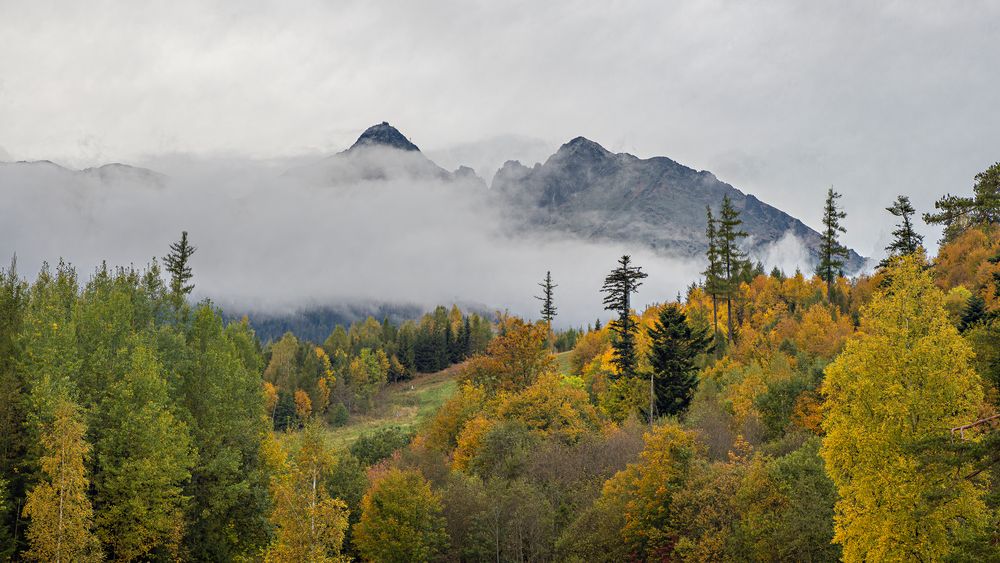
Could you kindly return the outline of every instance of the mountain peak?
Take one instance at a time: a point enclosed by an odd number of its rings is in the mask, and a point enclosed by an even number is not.
[[[589,157],[590,158],[603,157],[611,154],[609,151],[599,144],[584,137],[579,136],[572,139],[560,147],[556,154],[565,156],[574,155]]]
[[[370,146],[380,146],[393,148],[406,151],[419,151],[419,148],[411,142],[401,133],[395,128],[386,122],[371,126],[365,130],[354,144],[347,150],[352,150],[356,148]]]

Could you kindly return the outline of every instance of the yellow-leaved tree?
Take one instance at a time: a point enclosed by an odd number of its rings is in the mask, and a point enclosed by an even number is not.
[[[324,484],[326,476],[333,466],[333,460],[324,445],[321,426],[316,420],[310,420],[302,431],[299,449],[290,457],[272,436],[264,444],[265,455],[273,471],[271,487],[274,508],[270,519],[275,528],[275,538],[265,554],[265,562],[307,561],[312,563],[346,561],[341,552],[348,525],[348,508],[342,500],[330,498]]]
[[[45,426],[40,439],[43,455],[40,460],[42,480],[29,492],[23,514],[30,519],[27,535],[30,548],[23,556],[29,560],[60,562],[101,561],[100,545],[93,531],[94,526],[92,505],[87,495],[89,484],[85,463],[92,449],[85,439],[86,428],[74,402],[64,398],[55,404],[53,421]]]
[[[887,283],[862,311],[860,331],[848,341],[843,353],[827,368],[822,390],[826,398],[825,436],[820,452],[841,499],[836,504],[834,541],[843,545],[845,561],[931,561],[944,559],[960,541],[985,523],[986,513],[980,485],[965,478],[970,468],[921,456],[921,443],[948,435],[948,429],[974,420],[983,394],[978,376],[970,366],[971,350],[952,325],[943,306],[944,297],[924,269],[923,256],[910,256],[898,259],[886,270]]]

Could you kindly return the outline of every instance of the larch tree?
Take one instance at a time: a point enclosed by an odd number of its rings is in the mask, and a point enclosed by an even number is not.
[[[192,272],[189,262],[192,255],[196,252],[197,248],[189,244],[187,231],[182,231],[182,235],[180,240],[170,245],[170,252],[164,260],[167,272],[171,275],[170,289],[173,295],[178,298],[191,293],[195,285],[189,283],[192,277]]]
[[[849,256],[849,250],[840,243],[838,237],[840,233],[845,233],[846,229],[839,222],[846,217],[846,213],[838,207],[837,200],[842,196],[830,187],[828,192],[824,207],[823,220],[823,229],[821,233],[820,258],[815,272],[827,285],[827,298],[832,299],[833,286],[837,277],[841,275],[846,260]]]
[[[901,220],[892,233],[894,239],[886,249],[888,256],[880,264],[880,268],[885,268],[893,257],[914,254],[922,245],[923,237],[914,230],[911,218],[915,211],[907,196],[899,195],[893,205],[885,209],[890,213]]]
[[[835,520],[835,541],[843,545],[845,561],[899,560],[928,561],[945,559],[956,544],[980,530],[987,520],[983,484],[969,478],[970,466],[920,455],[923,444],[947,438],[949,429],[975,420],[984,395],[980,378],[970,366],[973,351],[953,326],[943,305],[944,297],[924,268],[923,256],[911,255],[896,260],[889,268],[888,282],[862,311],[860,330],[834,362],[827,367],[823,388],[826,416],[822,424],[825,434],[821,450],[828,473],[839,491]]]
[[[638,326],[631,313],[631,294],[636,292],[641,285],[641,280],[649,276],[637,266],[633,266],[629,255],[624,255],[619,259],[617,267],[605,279],[602,291],[605,295],[603,301],[605,309],[615,313],[619,316],[608,324],[617,337],[611,342],[614,351],[613,364],[617,367],[618,375],[630,378],[636,376],[638,363],[635,338]]]
[[[741,229],[742,222],[739,211],[734,208],[728,195],[724,196],[719,219],[716,224],[716,233],[720,264],[724,282],[721,285],[726,299],[727,311],[727,338],[731,344],[734,339],[734,328],[732,306],[732,300],[739,296],[740,274],[748,268],[749,261],[740,247],[740,240],[747,237],[748,233]]]
[[[64,397],[56,400],[52,420],[42,432],[40,444],[43,453],[40,460],[41,480],[29,493],[22,515],[30,519],[27,533],[29,549],[24,555],[25,559],[57,563],[101,560],[100,545],[93,531],[93,508],[87,493],[90,484],[87,474],[86,464],[91,452],[91,447],[85,438],[86,430],[77,406],[69,399]]]
[[[708,268],[702,273],[705,277],[705,292],[712,297],[713,331],[713,338],[718,339],[718,296],[724,293],[724,271],[720,256],[719,241],[717,230],[717,222],[714,217],[710,206],[706,206],[707,223],[706,234],[708,245],[706,256],[708,263]]]
[[[692,329],[681,306],[677,304],[668,304],[662,307],[654,324],[648,330],[651,342],[649,353],[649,361],[651,368],[651,390],[650,421],[654,414],[673,416],[685,412],[689,406],[698,381],[695,360],[697,356],[710,350],[712,341],[704,330]]]
[[[556,315],[557,308],[554,304],[553,293],[554,288],[558,286],[552,282],[551,272],[547,271],[544,281],[538,284],[542,289],[542,295],[534,297],[542,302],[541,312],[541,317],[546,323],[551,331],[551,324]]]

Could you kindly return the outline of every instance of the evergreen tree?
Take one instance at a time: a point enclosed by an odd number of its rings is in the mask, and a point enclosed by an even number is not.
[[[732,301],[739,295],[739,280],[742,271],[748,267],[749,263],[744,252],[739,248],[739,241],[749,235],[741,229],[742,221],[739,216],[739,212],[733,206],[728,196],[724,196],[719,219],[716,224],[716,237],[723,281],[721,287],[726,299],[727,309],[727,326],[729,343],[734,340],[734,327],[732,309]]]
[[[654,325],[647,330],[652,343],[649,352],[649,360],[651,368],[651,386],[655,402],[651,404],[651,414],[671,416],[679,415],[687,410],[698,382],[695,360],[698,355],[710,350],[712,338],[703,330],[692,329],[688,324],[686,316],[681,306],[677,304],[668,304],[661,309]]]
[[[944,227],[942,239],[939,241],[943,244],[951,241],[964,231],[972,222],[973,199],[947,194],[935,202],[936,213],[924,213],[923,220],[930,225],[940,225]]]
[[[227,561],[260,550],[268,536],[266,478],[260,453],[262,436],[267,428],[260,372],[245,364],[241,351],[250,347],[237,343],[251,341],[254,337],[245,323],[233,323],[224,328],[221,317],[206,304],[195,309],[187,335],[188,358],[181,366],[179,390],[180,402],[187,412],[187,419],[197,456],[185,495],[192,498],[186,530],[185,547],[193,560]]]
[[[617,313],[618,319],[611,321],[609,326],[616,336],[612,343],[614,354],[613,362],[621,376],[632,377],[636,376],[637,364],[635,336],[638,326],[631,313],[631,294],[637,291],[647,274],[641,271],[640,267],[631,265],[630,255],[623,255],[618,262],[619,266],[606,277],[602,290],[605,295],[603,302],[605,309]]]
[[[534,297],[542,302],[541,313],[541,317],[547,324],[551,331],[551,324],[556,315],[557,309],[553,301],[553,289],[558,286],[552,283],[551,271],[547,271],[546,276],[543,282],[538,284],[542,288],[543,292],[541,296]]]
[[[54,399],[53,419],[42,431],[40,443],[43,454],[40,461],[42,478],[28,495],[23,515],[30,519],[27,536],[30,547],[24,557],[30,560],[59,562],[101,561],[100,547],[93,531],[93,509],[87,494],[89,482],[85,465],[92,449],[85,439],[86,427],[81,418],[78,407],[67,397]]]
[[[23,371],[17,369],[22,352],[18,344],[28,298],[27,287],[16,271],[16,257],[12,261],[9,269],[0,271],[0,387],[3,391],[3,399],[0,403],[0,480],[5,481],[6,486],[3,492],[9,501],[0,513],[0,560],[12,555],[15,539],[7,533],[14,529],[18,517],[17,506],[24,498],[24,474],[17,469],[28,449],[24,427],[26,421],[25,402],[26,388]]]
[[[988,314],[985,301],[980,295],[974,294],[968,300],[959,323],[959,329],[962,333],[974,326],[983,320],[987,318]]]
[[[975,218],[978,223],[986,225],[994,225],[1000,223],[1000,161],[986,170],[976,175],[975,179],[974,194]]]
[[[915,211],[907,196],[900,195],[892,206],[885,208],[893,215],[902,219],[892,234],[894,239],[886,249],[889,255],[880,263],[880,268],[886,267],[892,257],[916,253],[924,238],[913,229],[911,218]]]
[[[846,217],[846,213],[837,207],[837,201],[842,195],[834,191],[831,186],[828,192],[824,208],[823,221],[823,229],[821,233],[820,259],[816,269],[817,274],[827,285],[827,297],[832,300],[833,285],[838,275],[842,275],[842,271],[845,261],[849,255],[848,249],[839,242],[837,233],[843,233],[847,231],[839,222]]]
[[[166,270],[171,276],[170,288],[175,297],[180,298],[190,293],[195,285],[187,283],[192,279],[192,272],[188,262],[197,249],[189,244],[187,231],[182,231],[181,240],[170,245],[170,252],[165,259]]]
[[[723,265],[721,261],[717,228],[717,223],[713,216],[711,206],[706,206],[707,223],[706,234],[708,245],[706,256],[708,261],[708,268],[702,273],[705,277],[705,291],[712,299],[713,327],[713,338],[718,338],[718,296],[724,293],[725,283]]]

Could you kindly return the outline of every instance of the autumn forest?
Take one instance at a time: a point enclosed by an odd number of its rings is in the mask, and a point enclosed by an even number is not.
[[[921,215],[903,194],[884,213],[893,230],[887,258],[862,273],[845,277],[844,219],[850,212],[831,188],[823,202],[822,244],[813,271],[768,270],[747,256],[740,212],[727,198],[705,211],[704,271],[677,300],[637,310],[631,302],[638,287],[659,282],[628,254],[607,266],[602,292],[593,296],[612,320],[562,329],[558,271],[539,272],[535,318],[442,305],[413,320],[371,319],[333,328],[325,340],[315,343],[291,333],[262,342],[249,319],[230,319],[211,301],[194,302],[196,235],[186,233],[145,268],[106,265],[85,273],[60,260],[28,274],[12,263],[0,277],[0,558],[15,561],[820,561],[1000,561],[1000,163],[975,177],[971,195],[946,195]],[[940,244],[923,240],[913,227],[919,220],[944,228]]]

